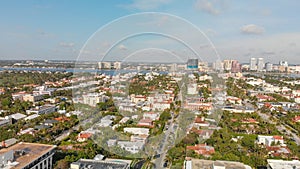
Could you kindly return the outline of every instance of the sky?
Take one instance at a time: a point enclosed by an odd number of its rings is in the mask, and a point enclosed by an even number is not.
[[[161,55],[166,54],[165,60],[170,60],[173,55],[177,55],[173,61],[183,60],[194,57],[195,52],[202,60],[229,59],[237,59],[241,62],[249,62],[250,57],[263,57],[268,62],[277,63],[282,59],[294,64],[300,64],[300,33],[299,0],[177,0],[91,0],[87,1],[81,0],[1,0],[0,5],[0,60],[12,59],[33,60],[65,60],[88,59],[93,56],[92,60],[101,60],[105,57],[109,60],[129,60],[148,59],[163,60]],[[144,32],[156,32],[154,35]],[[139,34],[134,36],[124,37],[134,34]],[[152,16],[152,12],[159,13]],[[151,50],[155,56],[151,57]]]

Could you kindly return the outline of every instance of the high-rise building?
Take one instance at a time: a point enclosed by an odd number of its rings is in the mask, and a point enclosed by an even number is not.
[[[116,69],[121,69],[121,62],[114,62],[113,64],[113,68]]]
[[[257,62],[256,58],[251,58],[250,61],[250,71],[254,71],[257,70]]]
[[[218,59],[216,62],[215,61],[213,65],[215,70],[218,71],[222,72],[224,69],[224,65],[222,61]]]
[[[175,63],[171,64],[170,69],[171,72],[176,72],[177,70],[177,65],[178,64]]]
[[[241,65],[237,60],[233,60],[232,62],[231,71],[232,73],[236,73],[241,72]]]
[[[231,71],[232,65],[232,60],[225,60],[223,61],[224,65],[224,70],[229,71]]]
[[[265,66],[264,59],[265,58],[258,58],[257,67],[257,71],[263,71]]]
[[[198,59],[188,59],[187,64],[187,69],[198,69]]]
[[[266,64],[266,71],[268,72],[273,71],[273,64],[269,62],[267,63]]]
[[[288,62],[286,61],[280,61],[279,64],[281,66],[288,67]]]

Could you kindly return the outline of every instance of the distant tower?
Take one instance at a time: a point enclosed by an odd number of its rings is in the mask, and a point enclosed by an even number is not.
[[[241,65],[237,60],[233,60],[232,62],[231,71],[232,73],[236,73],[241,72]]]
[[[171,65],[171,69],[170,67],[171,72],[176,72],[177,70],[177,65],[178,64],[174,63],[172,64]]]
[[[113,65],[114,69],[121,69],[121,62],[114,62]]]
[[[229,71],[231,71],[232,65],[232,60],[225,60],[223,61],[224,65],[224,70]]]
[[[222,61],[218,59],[214,64],[214,68],[217,72],[218,71],[222,72],[224,69],[224,65]]]
[[[191,69],[194,70],[198,69],[198,59],[188,59],[187,64],[187,69]]]
[[[286,61],[280,61],[279,64],[281,66],[288,67],[288,62]]]
[[[264,70],[265,62],[264,64],[264,59],[262,58],[258,58],[257,67],[257,71],[263,71]]]
[[[256,66],[257,63],[256,58],[251,58],[250,61],[250,70],[252,71],[256,71],[257,69],[257,64]]]
[[[268,72],[273,71],[273,64],[269,62],[267,63],[266,64],[266,71]]]

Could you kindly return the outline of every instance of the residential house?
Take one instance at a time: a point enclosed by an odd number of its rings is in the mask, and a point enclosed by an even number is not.
[[[124,131],[125,132],[137,135],[149,135],[149,129],[148,128],[144,128],[130,127],[126,127],[123,129]]]
[[[32,94],[27,94],[23,96],[23,101],[36,102],[40,101],[44,99],[44,95],[40,94],[34,94],[36,95]]]
[[[275,100],[275,98],[271,96],[265,95],[264,95],[258,94],[260,95],[256,95],[257,100],[260,102],[271,101]]]
[[[256,143],[261,145],[270,146],[273,144],[278,144],[284,146],[285,146],[283,136],[270,136],[258,135],[258,137]]]
[[[77,139],[78,142],[84,142],[88,140],[88,139],[92,137],[92,133],[84,132],[82,132],[78,134]]]
[[[16,135],[20,135],[27,134],[34,135],[36,132],[37,131],[33,128],[29,128],[22,130],[21,128],[20,132]]]
[[[205,121],[205,118],[203,117],[199,118],[201,117],[196,117],[194,123],[195,126],[198,127],[207,127],[211,124],[209,122]]]
[[[194,150],[197,154],[205,156],[209,156],[215,153],[215,151],[214,147],[209,146],[205,144],[198,144],[194,146],[187,146],[186,149],[190,150]]]
[[[137,153],[143,149],[144,145],[144,143],[140,142],[123,141],[122,141],[118,141],[118,143],[117,144],[123,149],[133,154]]]
[[[5,119],[13,119],[17,121],[18,121],[27,117],[26,115],[19,113],[14,113],[16,114],[12,114],[5,117]]]
[[[153,122],[153,120],[151,119],[142,119],[138,122],[137,126],[142,127],[146,127],[153,128],[154,127]]]
[[[133,135],[130,137],[130,141],[135,142],[139,142],[146,143],[148,136],[149,135]]]
[[[47,114],[52,113],[56,111],[56,106],[54,105],[46,104],[48,105],[38,106],[34,108],[32,108],[28,110],[26,110],[26,113],[29,114],[33,113],[41,115],[39,114]]]
[[[296,116],[291,120],[294,122],[300,122],[300,116]]]
[[[159,113],[151,112],[146,112],[143,114],[143,118],[145,119],[158,120],[159,120],[160,114]]]

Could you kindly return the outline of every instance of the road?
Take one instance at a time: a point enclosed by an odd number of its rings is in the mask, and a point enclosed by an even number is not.
[[[157,152],[163,152],[159,155],[161,156],[155,160],[154,159],[155,168],[158,169],[163,168],[163,166],[165,159],[167,151],[165,151],[168,144],[168,146],[174,146],[170,144],[174,143],[175,145],[175,138],[168,139],[173,136],[170,134],[172,133],[176,133],[174,129],[175,124],[174,123],[174,114],[175,113],[171,112],[172,117],[170,121],[171,121],[170,126],[169,124],[168,130],[165,130],[164,137],[162,141],[162,145],[160,146],[160,150]],[[174,141],[170,143],[170,140]]]
[[[289,129],[286,124],[279,124],[281,125],[276,125],[277,130],[281,132],[281,133],[285,133],[287,135],[291,135],[295,141],[295,142],[299,147],[300,143],[300,137],[298,136]],[[259,116],[264,120],[269,123],[273,124],[277,124],[276,123],[270,120],[270,115],[265,114],[260,112],[259,110],[258,112]]]
[[[62,134],[61,134],[57,137],[56,137],[55,141],[60,141],[64,139],[69,136],[70,133],[74,130],[78,130],[79,126],[79,124],[76,125],[71,128],[71,129],[63,131]]]

